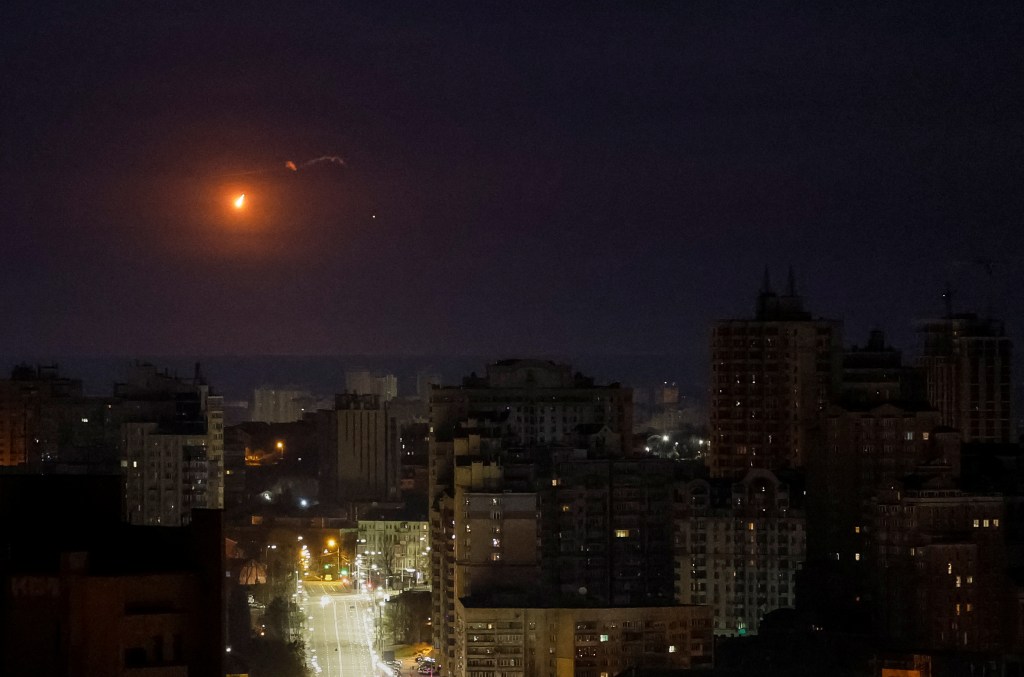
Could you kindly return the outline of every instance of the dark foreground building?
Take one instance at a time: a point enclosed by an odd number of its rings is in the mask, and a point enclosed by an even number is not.
[[[190,525],[179,528],[129,526],[121,522],[121,485],[119,477],[0,475],[0,675],[53,677],[153,675],[164,677],[222,676],[222,528],[220,511],[196,510]]]

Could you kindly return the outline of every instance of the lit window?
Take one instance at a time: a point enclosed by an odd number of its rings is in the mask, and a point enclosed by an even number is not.
[[[956,605],[955,603],[955,611],[956,615],[960,615],[961,611],[961,606],[958,602]]]
[[[859,526],[855,526],[854,529],[854,533],[856,534],[860,534],[861,532],[861,527]]]
[[[670,645],[668,648],[668,652],[671,653],[675,653],[676,651],[676,646],[674,645]]]
[[[990,522],[988,519],[984,519],[982,523],[984,528],[988,528],[990,526]]]
[[[861,559],[861,555],[858,551],[858,553],[855,553],[854,557],[855,561],[860,561]]]
[[[952,574],[952,564],[951,562],[947,564],[947,574]]]
[[[625,538],[629,537],[630,533],[628,529],[618,529],[614,531],[617,538]]]
[[[609,640],[609,635],[605,634],[601,634],[600,637],[600,642],[608,642]]]
[[[972,584],[973,582],[973,577],[972,575],[968,575],[966,578],[967,585],[968,584]]]
[[[955,579],[955,586],[958,588],[962,587],[961,586],[961,576],[957,575]]]
[[[966,610],[967,612],[971,612],[973,608],[972,603],[966,603]]]
[[[553,478],[551,481],[551,485],[554,486],[560,486],[561,482],[559,478]]]
[[[999,519],[993,519],[992,522],[993,527],[999,527]]]
[[[753,522],[749,522],[747,527],[748,529],[748,531],[753,531],[755,527]]]
[[[563,504],[561,507],[562,512],[569,512],[570,510],[570,506],[567,504]]]
[[[973,522],[973,526],[974,528],[978,528],[980,525],[980,520],[978,519],[974,519]]]
[[[924,441],[928,441],[930,437],[930,433],[928,432],[923,432],[922,434],[922,438]]]

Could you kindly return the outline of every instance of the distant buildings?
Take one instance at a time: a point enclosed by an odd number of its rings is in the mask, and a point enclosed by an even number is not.
[[[430,420],[441,440],[451,434],[461,421],[472,414],[492,414],[507,415],[508,428],[516,443],[527,445],[562,443],[576,438],[585,427],[593,425],[604,426],[617,438],[615,453],[630,453],[632,449],[632,392],[618,384],[595,386],[592,379],[573,373],[570,367],[548,361],[512,359],[489,364],[484,376],[472,375],[463,379],[462,386],[434,387],[430,401]]]
[[[301,420],[306,413],[315,411],[318,403],[309,391],[292,388],[275,388],[267,386],[261,386],[253,391],[253,406],[251,412],[250,420],[255,422],[276,423],[287,423]]]
[[[766,272],[754,319],[721,320],[714,323],[711,342],[712,373],[711,377],[709,466],[712,477],[741,478],[752,468],[775,470],[804,466],[808,456],[820,442],[819,417],[838,391],[841,372],[841,324],[836,320],[815,319],[803,308],[791,271],[786,293],[780,296],[773,291]]]
[[[398,396],[398,390],[397,377],[392,374],[376,375],[366,370],[354,370],[346,372],[346,392],[355,394],[370,395],[375,395],[379,397],[380,401],[386,403]]]

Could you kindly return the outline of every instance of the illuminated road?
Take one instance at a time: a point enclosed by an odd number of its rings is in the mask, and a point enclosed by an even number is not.
[[[373,651],[374,630],[371,601],[366,595],[345,591],[335,584],[311,581],[302,583],[307,594],[303,602],[303,610],[306,616],[307,640],[307,654],[314,674],[326,677],[382,677],[391,673],[378,666],[375,670]]]

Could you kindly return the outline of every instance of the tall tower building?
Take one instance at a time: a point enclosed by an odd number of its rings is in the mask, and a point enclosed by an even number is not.
[[[959,429],[964,443],[1013,443],[1016,439],[1012,414],[1012,340],[1006,336],[1002,321],[980,318],[974,314],[949,315],[942,319],[926,321],[921,327],[922,349],[919,364],[925,374],[928,401],[940,412],[942,424]]]
[[[377,395],[348,393],[336,395],[334,409],[317,412],[317,427],[323,472],[321,487],[326,499],[343,502],[378,501],[398,499],[399,460],[399,428],[387,405]]]
[[[740,478],[753,468],[773,470],[802,466],[820,438],[819,417],[840,385],[842,360],[841,323],[835,320],[815,319],[804,308],[791,270],[785,295],[778,295],[773,291],[766,271],[754,319],[720,320],[714,324],[711,342],[712,369],[710,422],[711,426],[710,468],[712,476]]]

